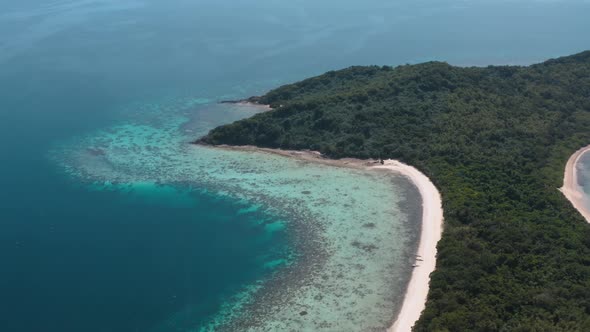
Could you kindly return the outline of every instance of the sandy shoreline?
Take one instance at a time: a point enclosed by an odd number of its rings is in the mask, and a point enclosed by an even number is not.
[[[564,181],[563,186],[559,189],[572,204],[582,215],[589,224],[590,222],[590,210],[585,204],[585,194],[578,183],[577,172],[577,165],[579,160],[582,155],[590,150],[590,145],[575,152],[569,159],[566,165],[564,176]]]
[[[400,311],[392,325],[386,331],[391,332],[409,332],[424,310],[429,289],[430,275],[435,270],[436,262],[437,244],[442,235],[443,225],[443,216],[442,203],[440,194],[432,182],[423,174],[415,168],[394,160],[385,160],[383,165],[373,160],[363,160],[348,158],[336,160],[324,158],[319,152],[311,151],[296,151],[261,148],[250,146],[220,146],[225,149],[244,151],[260,151],[295,158],[300,160],[325,164],[340,167],[349,167],[367,170],[389,170],[406,177],[418,188],[422,198],[422,224],[419,245],[416,254],[416,260]]]
[[[443,225],[443,217],[442,202],[440,194],[432,182],[422,173],[415,168],[394,160],[386,160],[384,165],[380,166],[375,166],[375,168],[383,168],[400,173],[408,177],[418,188],[422,198],[422,223],[419,246],[417,252],[417,265],[413,270],[412,275],[407,288],[401,310],[394,323],[388,330],[388,332],[409,332],[415,323],[420,317],[425,307],[429,289],[430,275],[434,270],[436,266],[436,262],[437,244],[442,235]]]
[[[262,104],[246,100],[243,100],[239,101],[223,101],[219,103],[223,104],[232,105],[249,107],[253,107],[261,110],[262,112],[271,111],[272,109],[270,105]]]

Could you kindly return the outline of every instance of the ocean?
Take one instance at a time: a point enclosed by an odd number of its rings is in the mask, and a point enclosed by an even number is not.
[[[120,0],[4,0],[0,5],[0,138],[3,142],[0,169],[0,258],[0,330],[9,332],[66,331],[189,331],[263,329],[329,330],[380,329],[392,322],[403,295],[420,227],[420,200],[416,190],[406,179],[379,172],[370,173],[309,163],[269,154],[196,147],[189,143],[214,127],[256,114],[261,109],[217,104],[221,100],[255,96],[279,85],[352,65],[396,65],[441,59],[457,65],[526,64],[587,49],[588,41],[579,32],[589,30],[588,1],[334,1],[300,1]]]

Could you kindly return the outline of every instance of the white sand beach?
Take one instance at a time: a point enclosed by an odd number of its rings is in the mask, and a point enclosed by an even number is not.
[[[579,184],[577,174],[577,165],[579,160],[582,155],[590,150],[590,145],[575,152],[569,159],[566,165],[564,176],[564,181],[563,186],[559,189],[588,222],[590,223],[590,209],[584,204],[585,194]]]
[[[250,107],[258,109],[262,111],[263,112],[271,111],[272,109],[270,105],[262,104],[257,103],[245,100],[234,102],[230,103],[226,103],[231,105],[233,105],[232,104],[239,107]]]
[[[436,262],[437,244],[442,235],[443,225],[443,216],[442,203],[440,194],[432,182],[422,173],[415,168],[394,160],[386,160],[382,166],[374,166],[374,168],[383,168],[398,172],[409,178],[418,188],[423,200],[422,224],[419,247],[416,255],[417,261],[405,294],[401,310],[395,322],[388,330],[388,332],[409,332],[424,310],[429,289],[430,275],[435,270]]]

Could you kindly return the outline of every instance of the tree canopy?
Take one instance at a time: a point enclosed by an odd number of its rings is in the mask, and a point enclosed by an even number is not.
[[[456,67],[440,62],[392,67],[351,67],[278,88],[257,99],[261,104],[269,104],[275,109],[213,130],[199,142],[210,144],[253,145],[262,147],[317,150],[330,157],[393,158],[415,166],[431,178],[442,194],[446,229],[438,246],[437,268],[432,276],[427,306],[416,326],[415,331],[590,331],[590,227],[557,189],[561,186],[566,161],[574,151],[590,143],[590,50],[582,53],[529,66]]]

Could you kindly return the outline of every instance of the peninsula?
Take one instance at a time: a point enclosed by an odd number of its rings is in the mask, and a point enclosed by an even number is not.
[[[415,167],[427,176],[440,191],[445,223],[444,232],[438,246],[436,270],[432,273],[426,306],[413,328],[417,331],[539,331],[581,331],[590,330],[590,226],[557,189],[562,186],[565,164],[573,153],[590,142],[590,50],[582,53],[529,66],[456,67],[440,62],[394,67],[351,67],[281,87],[255,99],[257,103],[267,105],[273,110],[213,130],[197,142],[213,145],[252,145],[265,148],[318,151],[331,158],[394,159]]]

